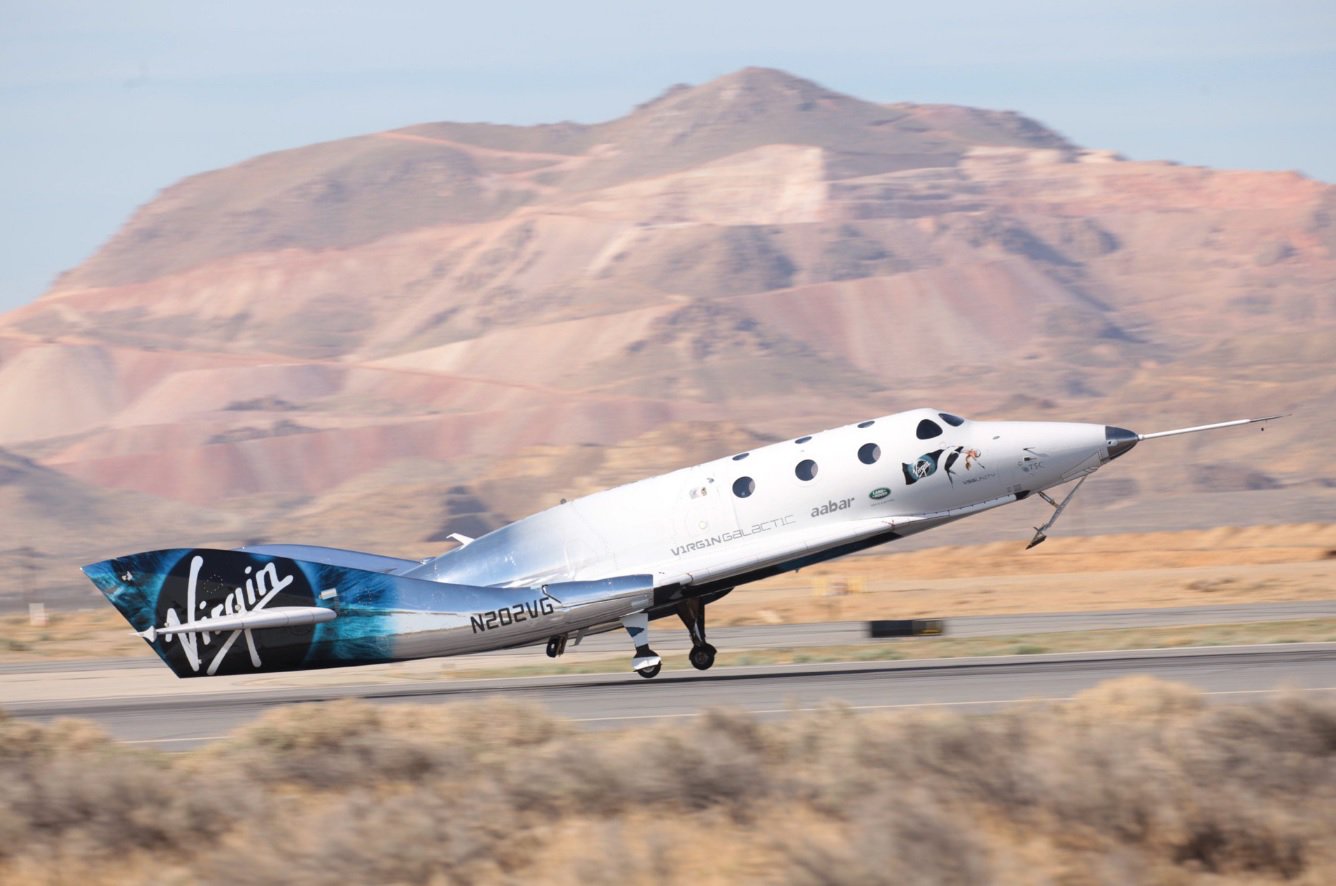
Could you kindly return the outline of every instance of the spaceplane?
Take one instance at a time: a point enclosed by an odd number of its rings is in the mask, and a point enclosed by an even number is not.
[[[703,671],[713,666],[717,650],[706,640],[707,605],[749,583],[863,550],[1032,497],[1053,507],[1028,544],[1039,545],[1088,477],[1146,440],[1269,421],[1276,415],[1145,434],[1101,423],[970,420],[937,409],[920,408],[789,439],[567,501],[475,538],[454,534],[458,546],[434,558],[415,560],[299,544],[250,545],[236,549],[171,549],[132,554],[85,566],[82,571],[180,678],[392,662],[542,644],[553,658],[591,634],[622,628],[629,638],[632,671],[647,679],[660,673],[662,662],[650,645],[650,624],[659,617],[678,615],[691,636],[690,664]],[[1060,500],[1048,492],[1066,486]]]

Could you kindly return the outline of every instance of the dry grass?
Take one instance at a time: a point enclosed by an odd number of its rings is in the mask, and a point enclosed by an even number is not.
[[[113,658],[152,657],[153,653],[141,639],[134,636],[129,624],[108,604],[99,609],[50,614],[45,625],[37,626],[31,625],[27,615],[0,616],[0,661],[12,662],[90,658]]]
[[[1191,688],[1136,676],[1106,683],[1063,705],[1021,707],[982,717],[935,712],[859,715],[839,706],[772,724],[717,710],[690,722],[589,734],[536,708],[508,703],[419,707],[342,702],[282,709],[206,748],[178,756],[130,749],[77,722],[40,726],[0,717],[0,882],[400,882],[704,883],[1259,882],[1327,883],[1336,878],[1336,700],[1289,694],[1248,706],[1210,706]]]

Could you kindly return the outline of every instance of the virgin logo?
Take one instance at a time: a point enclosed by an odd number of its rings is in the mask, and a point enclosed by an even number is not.
[[[165,626],[170,627],[210,618],[236,615],[263,610],[282,591],[294,582],[294,576],[280,577],[275,563],[271,562],[256,570],[246,565],[244,586],[235,588],[210,608],[210,601],[199,599],[199,576],[204,563],[203,555],[194,555],[190,562],[184,614],[173,607],[168,609],[164,618]],[[206,631],[164,635],[163,643],[179,642],[191,669],[198,673],[216,635]],[[263,665],[252,630],[232,630],[213,653],[205,673],[211,676],[217,672],[238,640],[243,635],[252,666],[258,669]]]

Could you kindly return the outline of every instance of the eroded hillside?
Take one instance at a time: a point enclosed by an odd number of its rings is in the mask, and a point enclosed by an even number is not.
[[[1074,418],[1148,430],[1266,412],[1296,413],[1267,431],[1176,440],[1093,481],[1088,512],[1140,510],[1149,529],[1174,512],[1167,502],[1234,492],[1211,518],[1232,523],[1336,520],[1327,447],[1336,397],[1336,195],[1332,186],[1293,174],[1227,171],[1123,160],[1110,151],[1082,149],[1020,114],[854,99],[780,72],[751,68],[697,87],[678,87],[609,123],[523,127],[436,123],[278,152],[178,182],[141,209],[103,248],[33,304],[0,318],[0,445],[14,455],[0,479],[24,544],[66,565],[105,536],[104,495],[134,493],[151,506],[119,507],[116,538],[155,544],[188,536],[223,542],[266,536],[321,543],[331,534],[399,554],[435,548],[450,530],[473,533],[569,496],[777,438],[928,403],[982,418]],[[103,501],[65,522],[49,522],[48,497]]]

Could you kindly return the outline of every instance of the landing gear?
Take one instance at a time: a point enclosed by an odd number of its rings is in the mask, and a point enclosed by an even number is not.
[[[553,636],[549,639],[546,649],[546,653],[549,658],[556,658],[560,656],[564,653],[567,642],[567,634]]]
[[[632,662],[633,669],[643,678],[652,678],[658,675],[661,669],[661,658],[648,646],[648,613],[640,612],[623,618],[622,623],[636,647]]]
[[[693,667],[699,670],[708,670],[714,663],[717,650],[711,644],[702,644],[704,645],[694,646],[689,654],[689,660]]]
[[[1046,531],[1054,525],[1067,505],[1090,474],[1084,474],[1076,484],[1059,503],[1043,491],[1037,492],[1041,498],[1055,509],[1054,514],[1042,525],[1035,528],[1035,534],[1027,545],[1026,551],[1040,544],[1047,539]]]
[[[700,597],[683,599],[677,606],[677,611],[693,642],[693,647],[689,655],[690,662],[694,668],[704,671],[709,669],[714,663],[717,650],[705,640],[705,605]]]
[[[653,656],[657,663],[644,667],[636,669],[636,673],[643,678],[649,679],[655,677],[660,673],[662,665],[657,656]]]

